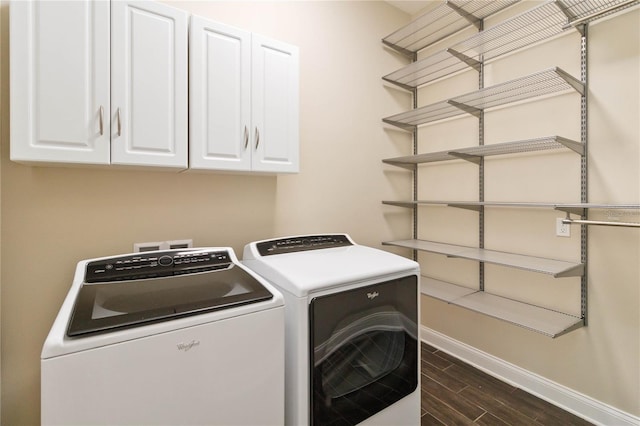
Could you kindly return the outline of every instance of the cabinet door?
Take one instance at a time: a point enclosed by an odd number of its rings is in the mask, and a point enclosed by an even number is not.
[[[249,147],[250,129],[250,96],[251,36],[248,32],[193,16],[191,20],[189,52],[190,109],[189,114],[189,130],[190,158],[189,165],[190,169],[235,170],[245,171],[251,169],[251,151]]]
[[[299,172],[299,127],[298,123],[299,113],[299,55],[297,47],[253,34],[252,39],[252,150],[252,167],[253,171],[276,172]]]
[[[144,1],[113,1],[112,6],[112,26],[111,73],[112,89],[111,130],[112,164],[159,166],[186,168],[187,164],[187,55],[188,13],[159,3]]]
[[[109,3],[86,0],[70,2],[43,1],[39,2],[12,2],[10,9],[10,38],[11,142],[10,156],[13,161],[35,162],[109,164],[109,116]]]

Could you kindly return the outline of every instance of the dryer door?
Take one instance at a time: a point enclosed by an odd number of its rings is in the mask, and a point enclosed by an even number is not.
[[[417,277],[412,275],[406,277],[312,299],[310,306],[310,351],[312,371],[310,379],[312,391],[311,402],[311,425],[355,425],[410,394],[416,389],[418,381],[418,320]]]

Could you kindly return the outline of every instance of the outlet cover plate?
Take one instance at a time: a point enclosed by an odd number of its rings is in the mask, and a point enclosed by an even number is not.
[[[556,218],[556,236],[561,237],[570,237],[570,224],[567,224],[563,223],[563,218]]]

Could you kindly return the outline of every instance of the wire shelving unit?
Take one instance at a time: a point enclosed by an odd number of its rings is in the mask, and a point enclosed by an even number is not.
[[[383,118],[386,123],[414,133],[413,155],[382,160],[388,164],[413,170],[414,180],[413,201],[383,201],[384,204],[412,209],[414,214],[413,239],[382,242],[386,245],[408,248],[415,252],[420,251],[479,262],[480,268],[480,282],[478,288],[470,288],[423,276],[421,293],[552,337],[557,337],[587,324],[587,225],[603,225],[640,227],[637,223],[588,220],[589,209],[640,209],[638,204],[597,204],[587,202],[587,107],[588,103],[587,62],[588,23],[638,4],[640,0],[555,0],[542,4],[486,29],[484,19],[514,5],[515,1],[451,0],[441,2],[423,15],[383,39],[383,44],[407,56],[413,63],[383,77],[384,81],[413,92],[415,109]],[[484,157],[491,156],[568,148],[581,158],[581,201],[576,203],[484,201]],[[581,244],[580,262],[573,262],[484,249],[484,208],[538,208],[558,210],[566,213],[565,224],[580,224]],[[484,113],[494,108],[547,96],[577,91],[581,107],[581,141],[556,136],[484,145]],[[580,277],[581,314],[577,316],[484,292],[484,263],[549,275],[555,278]],[[483,84],[483,68],[485,63],[563,34],[574,29],[581,35],[581,76],[577,78],[556,67],[486,88]],[[417,200],[417,182],[418,165],[453,160],[469,161],[479,166],[480,201]],[[417,239],[417,208],[430,205],[467,209],[479,212],[479,247],[470,247]],[[479,119],[479,146],[424,153],[417,153],[417,126],[471,114]],[[479,72],[479,90],[418,108],[416,98],[419,87],[470,68]],[[418,60],[418,52],[473,25],[479,30],[476,34],[435,53]],[[570,215],[577,215],[580,219],[572,219]]]

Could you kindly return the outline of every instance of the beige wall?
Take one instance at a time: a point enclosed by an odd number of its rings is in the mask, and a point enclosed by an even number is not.
[[[231,245],[239,256],[245,243],[278,235],[311,232],[348,232],[359,242],[376,246],[409,227],[408,218],[393,212],[385,216],[379,200],[393,197],[397,190],[408,192],[409,180],[384,174],[379,158],[398,155],[405,146],[391,140],[380,124],[380,118],[408,105],[405,99],[396,100],[379,82],[384,71],[400,66],[401,61],[380,47],[380,39],[407,20],[406,15],[381,2],[233,2],[172,2],[177,6],[219,21],[298,45],[301,52],[301,91],[300,104],[301,174],[286,176],[264,176],[174,173],[29,167],[9,161],[8,128],[2,127],[2,187],[2,282],[2,425],[35,424],[39,421],[39,357],[42,344],[70,284],[77,260],[132,251],[133,242],[193,238],[196,245]],[[2,30],[2,123],[8,122],[8,4],[1,3]]]
[[[588,396],[636,416],[640,415],[640,275],[640,229],[603,227],[590,227],[588,249],[588,326],[555,339],[550,338],[428,298],[422,297],[422,323],[427,327]],[[589,29],[589,201],[595,203],[640,203],[640,81],[640,10],[636,8],[621,15],[594,23]],[[580,202],[580,164],[578,156],[568,151],[548,151],[485,159],[485,201]],[[486,208],[485,248],[580,262],[579,226],[571,226],[572,238],[555,237],[555,218],[564,216],[562,212],[528,209]],[[570,93],[486,113],[485,144],[553,135],[580,140],[580,107],[578,94]],[[573,314],[580,315],[580,280],[576,278],[555,278],[486,264],[485,289],[490,292]],[[572,33],[494,62],[486,67],[487,86],[557,66],[580,78],[580,42],[578,32]],[[419,199],[477,200],[477,166],[459,160],[420,167]],[[478,214],[473,212],[442,207],[420,207],[419,238],[468,245],[478,244]],[[477,119],[470,117],[425,126],[420,130],[421,150],[443,150],[477,143]],[[470,287],[478,286],[478,263],[426,253],[419,256],[423,274]],[[477,72],[466,72],[447,81],[433,84],[420,89],[420,104],[426,104],[477,88]],[[606,210],[591,210],[590,219],[640,222],[640,210],[627,210],[611,214]],[[524,2],[520,9],[531,6],[531,2]]]
[[[404,61],[381,46],[380,39],[407,21],[407,16],[381,2],[173,2],[179,8],[301,46],[301,174],[282,176],[225,175],[28,167],[8,161],[8,126],[1,127],[0,246],[1,276],[2,424],[38,424],[39,415],[39,353],[45,337],[70,284],[77,260],[131,251],[132,242],[193,238],[196,245],[231,245],[239,255],[245,242],[273,236],[309,232],[346,231],[361,243],[378,247],[383,240],[410,237],[409,213],[400,208],[379,205],[381,199],[409,199],[410,179],[404,170],[382,165],[379,159],[409,154],[409,137],[405,133],[382,125],[380,118],[410,108],[408,95],[382,84],[379,77],[400,67]],[[424,325],[632,414],[639,415],[640,354],[639,283],[640,234],[638,230],[592,229],[590,244],[590,326],[554,340],[424,298],[422,308]],[[591,27],[590,197],[593,202],[640,202],[638,130],[639,10]],[[507,249],[533,251],[549,245],[551,254],[572,260],[576,257],[576,238],[560,241],[526,233],[521,224],[532,223],[537,233],[552,234],[555,213],[530,213],[510,210],[488,218],[492,225],[491,244]],[[525,157],[534,164],[515,158],[515,167],[527,167],[523,183],[537,201],[577,201],[575,179],[558,179],[576,164],[573,155],[537,154]],[[523,282],[515,291],[563,308],[575,309],[575,281],[560,285],[525,274],[506,275],[494,268],[492,282],[502,291],[514,291],[502,283]],[[464,212],[451,216],[459,221],[451,228],[449,215],[436,211],[435,227],[424,221],[420,232],[441,232],[442,241],[475,242],[475,217]],[[547,67],[544,61],[554,61],[546,51],[537,56],[513,57],[489,71],[496,82]],[[1,124],[8,123],[8,4],[3,0],[0,9],[0,50]],[[515,121],[507,110],[494,117],[487,143],[507,140],[520,132],[536,134],[538,124]],[[473,177],[473,172],[454,162],[433,177],[454,183],[441,191],[452,199],[475,195],[459,176]],[[527,197],[509,185],[514,164],[499,159],[491,182],[495,197]],[[442,275],[461,270],[460,282],[472,284],[477,267],[422,257],[424,270]],[[467,138],[475,133],[474,123],[457,119],[459,125],[428,128],[437,144],[447,144],[445,136],[455,130]],[[575,116],[557,113],[542,129],[575,137]],[[576,57],[558,58],[575,75]],[[569,95],[551,101],[555,108],[574,101]],[[551,49],[564,49],[571,37],[553,42]],[[438,88],[427,93],[437,101],[448,89]],[[462,75],[459,81],[472,89],[475,79]],[[525,112],[546,113],[535,104],[523,107]],[[430,196],[427,183],[421,183],[422,196]],[[528,284],[541,285],[531,293]]]

